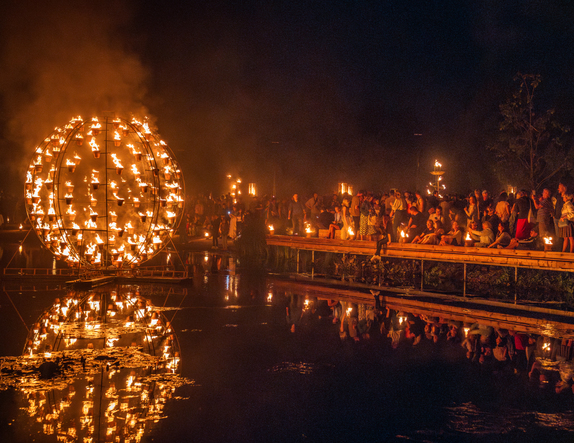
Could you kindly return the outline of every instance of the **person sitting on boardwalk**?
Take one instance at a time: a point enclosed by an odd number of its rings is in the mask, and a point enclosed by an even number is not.
[[[433,224],[433,231],[424,236],[421,240],[419,244],[424,244],[439,245],[441,238],[444,233],[443,225],[439,220],[435,220]]]
[[[502,223],[498,225],[498,232],[495,241],[488,246],[488,248],[506,248],[510,243],[512,239],[509,232],[507,227],[505,227]]]
[[[341,206],[337,205],[334,210],[334,218],[333,222],[329,226],[329,231],[328,238],[330,239],[334,239],[335,237],[335,232],[336,230],[340,230],[343,226],[343,214],[341,211]]]
[[[481,223],[486,221],[490,223],[492,228],[493,232],[497,232],[499,224],[501,224],[500,218],[496,214],[493,205],[489,205],[485,210],[485,211],[481,219]]]
[[[422,239],[426,236],[433,233],[434,231],[434,225],[432,220],[430,219],[429,218],[426,222],[426,226],[424,230],[412,240],[412,243],[415,244],[421,243]]]
[[[413,239],[420,235],[424,231],[426,223],[426,215],[420,212],[417,207],[414,205],[409,208],[410,218],[407,225],[406,230],[408,234],[405,240],[406,242],[410,241],[407,239]]]
[[[477,247],[487,247],[495,241],[494,235],[491,224],[488,222],[484,222],[482,225],[482,230],[468,229],[471,234],[479,237],[479,242],[474,245]]]
[[[540,242],[540,238],[537,231],[537,226],[530,231],[530,236],[525,239],[521,239],[513,238],[510,242],[506,249],[531,250],[537,250],[542,249]]]
[[[447,245],[458,246],[462,246],[463,244],[462,236],[462,232],[459,225],[456,221],[453,221],[451,226],[452,226],[451,230],[446,234],[442,236],[439,244],[444,246]]]

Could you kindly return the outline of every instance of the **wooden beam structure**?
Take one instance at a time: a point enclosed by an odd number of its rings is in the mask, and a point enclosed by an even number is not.
[[[548,251],[520,250],[485,248],[427,245],[396,243],[390,243],[381,253],[381,257],[461,263],[525,268],[558,271],[574,271],[574,254]],[[267,245],[282,246],[300,250],[322,251],[346,254],[373,255],[376,250],[376,241],[358,241],[274,235],[267,235]]]

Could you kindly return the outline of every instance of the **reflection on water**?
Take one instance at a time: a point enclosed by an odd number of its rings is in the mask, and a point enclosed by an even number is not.
[[[1,359],[2,371],[0,389],[15,388],[21,393],[21,409],[25,411],[27,423],[16,423],[31,434],[55,435],[58,441],[139,441],[151,425],[164,418],[163,411],[167,400],[173,397],[177,387],[190,382],[179,375],[180,359],[179,343],[170,323],[163,314],[163,309],[153,306],[150,300],[141,296],[136,288],[118,286],[116,290],[98,290],[86,292],[68,292],[43,313],[28,334],[23,356],[17,357],[5,357]]]
[[[480,408],[469,402],[453,407],[446,408],[449,413],[449,426],[452,431],[469,434],[480,435],[495,435],[500,433],[525,432],[534,424],[543,428],[548,428],[553,430],[572,431],[574,422],[574,413],[570,411],[566,412],[549,413],[537,412],[527,413],[517,409],[505,409],[502,414],[501,411],[487,411]]]
[[[553,432],[574,433],[574,364],[572,360],[574,345],[572,340],[526,333],[522,331],[498,328],[472,321],[457,321],[439,314],[434,316],[427,306],[424,312],[408,312],[352,302],[342,299],[327,300],[282,290],[266,296],[286,306],[286,323],[292,334],[311,338],[326,328],[337,332],[342,344],[350,346],[363,356],[373,353],[384,360],[384,365],[405,367],[405,374],[394,374],[393,379],[411,398],[423,397],[422,403],[428,402],[429,416],[438,416],[436,422],[429,426],[423,426],[425,419],[412,424],[407,417],[409,432],[397,434],[393,438],[420,441],[452,441],[468,438],[497,438],[502,435],[525,435],[542,432],[546,429]],[[269,370],[275,373],[291,372],[309,376],[314,373],[315,367],[313,362],[288,363],[283,362]],[[438,364],[451,371],[453,362],[463,372],[455,376],[465,381],[453,380],[453,385],[441,374],[434,377],[425,375],[425,366],[418,368],[422,360],[432,369]],[[456,395],[452,395],[451,404],[436,408],[437,398],[455,388],[456,383],[463,383]],[[423,395],[409,386],[416,387],[422,375],[425,380],[422,388],[431,393]],[[390,389],[380,395],[388,395]]]
[[[60,291],[56,302],[42,316],[38,309],[22,316],[33,327],[24,345],[24,356],[2,359],[2,387],[17,389],[19,405],[24,413],[11,425],[25,435],[18,441],[133,441],[149,439],[155,441],[247,442],[258,441],[290,442],[307,441],[419,441],[440,442],[463,441],[528,441],[533,434],[540,441],[572,441],[574,400],[572,389],[572,342],[561,337],[527,334],[520,330],[507,330],[473,319],[471,312],[461,318],[432,310],[432,304],[420,312],[383,308],[347,299],[319,299],[310,296],[296,284],[282,285],[259,274],[235,273],[235,263],[230,256],[203,253],[185,257],[196,273],[192,285],[185,290],[153,285],[136,287],[118,286],[77,294]],[[13,294],[14,303],[20,307],[32,293]],[[1,407],[8,406],[9,398],[0,392]],[[58,374],[51,365],[38,369],[46,360],[57,364]],[[176,310],[168,315],[161,306],[173,306]],[[0,416],[0,435],[7,430]],[[34,303],[43,305],[42,298],[40,291]],[[199,382],[192,385],[180,374]]]
[[[282,362],[282,363],[273,367],[270,372],[282,373],[283,372],[294,372],[299,374],[306,375],[313,373],[315,365],[311,363],[306,363],[300,362],[296,363],[292,362]]]

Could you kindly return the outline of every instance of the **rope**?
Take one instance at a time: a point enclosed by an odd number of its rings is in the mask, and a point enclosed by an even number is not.
[[[16,312],[22,321],[28,333],[29,333],[29,329],[26,323],[22,317],[19,311],[12,300],[10,296],[6,290],[3,290],[3,291],[6,295],[10,301]]]

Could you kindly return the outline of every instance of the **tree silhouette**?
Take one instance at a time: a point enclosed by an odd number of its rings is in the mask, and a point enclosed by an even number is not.
[[[570,169],[572,164],[571,153],[571,143],[566,139],[569,128],[560,124],[556,121],[554,109],[539,111],[534,107],[535,92],[541,81],[540,75],[518,73],[514,78],[517,88],[513,93],[500,107],[502,118],[500,123],[498,140],[488,148],[496,156],[495,169],[501,180],[511,181],[522,187],[528,187],[532,190],[537,190],[544,186],[559,173]]]

